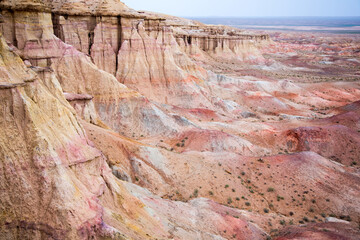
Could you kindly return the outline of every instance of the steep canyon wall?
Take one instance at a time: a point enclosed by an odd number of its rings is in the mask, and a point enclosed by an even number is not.
[[[113,3],[87,3],[83,1],[70,2],[66,1],[43,1],[37,4],[31,1],[18,2],[4,1],[1,4],[5,22],[2,27],[6,40],[21,51],[24,59],[29,59],[33,65],[44,67],[52,64],[51,59],[62,57],[59,47],[51,44],[54,35],[63,42],[72,46],[77,50],[91,57],[91,61],[99,68],[115,76],[121,82],[153,100],[164,103],[177,104],[198,98],[205,106],[210,107],[211,103],[196,85],[201,85],[201,81],[207,78],[206,71],[195,64],[189,57],[212,57],[233,60],[246,60],[262,57],[255,45],[267,41],[268,35],[250,35],[244,34],[239,30],[217,26],[208,26],[192,21],[145,12],[137,12],[128,8],[119,2]]]
[[[18,1],[5,0],[0,2],[1,13],[0,34],[0,100],[1,104],[0,121],[0,170],[0,238],[9,239],[149,239],[180,238],[191,239],[198,236],[208,239],[222,239],[218,232],[224,232],[223,226],[219,226],[219,219],[225,219],[224,228],[236,231],[242,226],[241,234],[256,239],[265,238],[266,233],[246,218],[238,218],[231,224],[226,224],[225,213],[228,208],[203,199],[189,203],[171,202],[155,196],[144,189],[122,182],[113,175],[106,156],[89,139],[84,127],[88,123],[102,127],[102,131],[109,130],[108,136],[118,137],[115,132],[130,136],[134,132],[149,136],[176,133],[180,127],[192,124],[179,117],[169,114],[157,106],[162,103],[212,108],[214,101],[202,85],[207,78],[207,71],[195,64],[191,57],[220,57],[243,60],[249,57],[249,47],[268,40],[268,36],[251,36],[233,32],[222,32],[220,27],[206,26],[193,22],[184,24],[183,20],[175,18],[168,19],[160,15],[136,12],[117,0],[33,1],[24,0]],[[188,222],[189,216],[183,216],[183,208],[199,223],[205,215],[209,222],[194,225]],[[141,144],[138,148],[157,159],[159,151]],[[152,175],[160,178],[164,174],[159,170]]]

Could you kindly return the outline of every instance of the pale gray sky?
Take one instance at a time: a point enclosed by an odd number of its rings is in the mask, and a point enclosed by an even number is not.
[[[269,16],[360,16],[360,0],[176,0],[121,0],[130,7],[139,10],[146,10],[169,14],[177,16],[235,16],[239,17],[260,16],[266,17]]]

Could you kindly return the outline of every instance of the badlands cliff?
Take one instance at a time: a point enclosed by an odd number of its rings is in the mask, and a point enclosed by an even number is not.
[[[360,89],[356,62],[347,60],[360,58],[356,50],[360,44],[356,41],[342,47],[343,59],[337,53],[327,52],[339,66],[346,66],[341,80],[331,72],[336,70],[314,64],[324,51],[318,44],[299,45],[286,42],[275,42],[266,34],[255,34],[224,26],[214,26],[156,13],[135,11],[117,0],[97,1],[71,0],[2,0],[0,4],[1,13],[0,34],[0,239],[269,239],[273,238],[284,239],[359,239],[360,214],[359,160],[360,152]]]

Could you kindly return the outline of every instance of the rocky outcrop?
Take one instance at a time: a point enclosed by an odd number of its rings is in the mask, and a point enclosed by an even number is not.
[[[93,96],[85,94],[80,94],[64,93],[64,95],[66,99],[76,111],[77,115],[82,117],[84,120],[93,124],[99,124],[99,122],[98,118],[94,104],[92,100]]]
[[[13,14],[7,10],[3,10],[3,14],[8,16],[7,20],[1,25],[6,37],[7,41],[14,46],[14,49],[18,49],[22,58],[38,68],[52,68],[64,91],[75,94],[89,94],[95,97],[93,100],[99,119],[116,131],[131,135],[135,130],[146,134],[157,134],[167,132],[176,132],[176,125],[175,120],[163,113],[159,109],[138,93],[130,89],[118,82],[114,76],[104,71],[100,71],[96,65],[92,63],[91,58],[79,51],[71,45],[66,44],[54,35],[53,20],[50,13],[42,12],[19,12],[17,11]],[[154,128],[145,122],[139,125],[135,117],[137,115],[148,115],[148,120],[159,122],[159,128]],[[12,39],[11,31],[7,31],[10,22],[18,22],[13,27],[12,32],[16,32],[16,36]],[[136,107],[140,105],[145,106],[141,108]],[[70,42],[76,46],[76,42]],[[82,50],[81,45],[77,46]],[[85,119],[89,119],[88,115]]]
[[[311,151],[316,152],[323,156],[346,165],[350,165],[354,162],[358,161],[357,157],[360,153],[358,147],[360,143],[360,139],[358,132],[341,125],[331,125],[333,126],[315,127],[305,127],[289,130],[287,133],[287,145],[289,150],[293,152],[302,151]]]
[[[94,198],[102,194],[105,183],[101,176],[101,172],[106,168],[100,151],[94,148],[89,141],[83,128],[77,121],[75,113],[64,98],[59,84],[54,78],[52,82],[43,82],[39,77],[33,82],[9,89],[1,90],[0,96],[3,109],[0,116],[2,132],[0,140],[1,168],[1,198],[1,237],[11,239],[21,235],[31,238],[38,238],[42,237],[59,238],[65,234],[70,238],[78,236],[75,229],[91,230],[85,225],[98,225],[101,221],[100,207]],[[29,78],[36,77],[34,72],[27,69],[18,56],[10,52],[2,36],[0,46],[3,65],[2,74],[10,77],[1,79],[14,84],[20,82],[25,76],[17,77],[11,74],[11,69],[18,69],[18,74],[23,74]],[[85,176],[81,179],[73,173],[75,167],[79,169],[88,164],[94,164],[102,167],[95,177]],[[77,219],[71,217],[71,214],[76,215]],[[3,191],[10,188],[12,191]],[[75,227],[70,229],[69,224]]]

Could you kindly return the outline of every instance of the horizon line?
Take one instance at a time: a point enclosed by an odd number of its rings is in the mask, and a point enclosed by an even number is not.
[[[360,16],[180,16],[178,17],[187,18],[304,18],[308,17],[323,18],[360,18]]]

